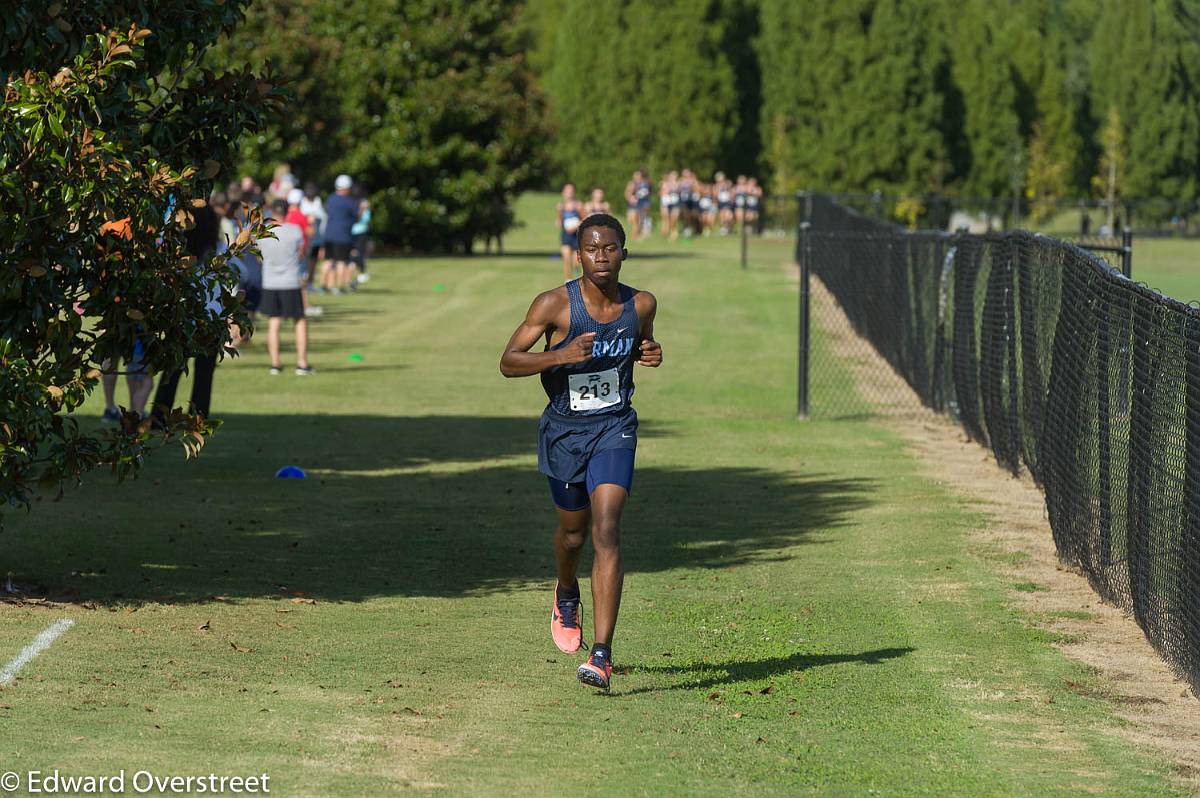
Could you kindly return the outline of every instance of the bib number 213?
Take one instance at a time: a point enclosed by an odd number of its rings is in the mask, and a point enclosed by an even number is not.
[[[570,402],[572,410],[581,411],[600,409],[617,405],[621,403],[619,376],[616,368],[597,373],[575,374],[569,376]]]

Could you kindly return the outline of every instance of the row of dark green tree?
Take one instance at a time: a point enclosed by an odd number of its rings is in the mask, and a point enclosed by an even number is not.
[[[360,178],[376,198],[376,219],[383,238],[417,248],[469,248],[473,241],[499,234],[511,224],[510,201],[521,191],[567,178],[618,193],[633,168],[644,167],[656,176],[674,168],[756,174],[776,193],[804,188],[981,197],[1025,197],[1037,211],[1064,197],[1195,199],[1200,168],[1200,25],[1194,0],[526,0],[256,0],[245,23],[221,52],[226,63],[273,63],[292,79],[294,102],[286,114],[244,149],[243,166],[263,176],[282,161],[327,184],[341,170]]]
[[[634,165],[644,164],[655,171],[687,165],[700,170],[759,171],[774,191],[788,192],[801,188],[919,194],[939,192],[979,197],[1026,196],[1038,209],[1061,197],[1102,196],[1195,200],[1200,172],[1200,28],[1193,0],[771,0],[609,0],[529,0],[526,23],[538,38],[530,60],[543,77],[557,134],[551,151],[571,176],[613,188]]]

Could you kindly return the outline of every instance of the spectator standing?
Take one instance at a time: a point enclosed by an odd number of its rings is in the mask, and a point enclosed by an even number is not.
[[[326,221],[324,239],[326,259],[322,266],[322,285],[336,293],[349,289],[353,272],[350,257],[353,241],[352,229],[359,216],[358,202],[351,194],[354,180],[348,175],[342,174],[335,179],[335,193],[325,201]]]
[[[145,405],[154,383],[145,368],[143,345],[139,335],[135,340],[132,351],[125,359],[127,384],[130,397],[129,411],[135,413],[140,417],[144,415]],[[122,415],[116,403],[115,396],[118,377],[115,360],[110,359],[101,364],[101,379],[105,402],[105,409],[101,417],[102,423],[114,423],[121,421]],[[110,235],[125,239],[131,239],[130,220],[126,218],[106,222],[99,227],[101,236]]]
[[[273,178],[268,187],[268,199],[272,201],[279,199],[286,199],[287,195],[295,186],[295,178],[293,175],[289,164],[283,163],[276,167],[273,174]]]
[[[242,201],[255,206],[262,204],[262,190],[253,177],[246,175],[241,178],[239,187]]]
[[[263,293],[260,311],[268,317],[268,350],[271,362],[270,375],[281,374],[280,355],[280,329],[284,318],[294,321],[297,356],[296,374],[300,376],[311,375],[314,371],[308,361],[308,343],[307,324],[301,287],[302,260],[304,249],[303,233],[300,227],[286,221],[288,207],[286,201],[276,200],[270,208],[271,218],[280,223],[270,229],[275,238],[265,237],[256,241],[262,257]]]
[[[327,217],[316,183],[308,182],[304,188],[304,198],[299,207],[309,220],[309,231],[307,261],[308,282],[310,286],[317,275],[318,267],[322,259],[322,250],[324,239],[324,229]]]
[[[357,279],[358,283],[366,283],[369,279],[366,260],[369,243],[368,231],[371,219],[371,212],[369,199],[361,198],[359,216],[352,228],[353,254],[354,260],[359,272]]]
[[[310,236],[310,223],[308,217],[301,207],[304,197],[304,192],[300,189],[294,188],[289,191],[287,198],[287,214],[285,218],[286,222],[300,227],[304,235],[304,244],[306,253]]]
[[[196,258],[197,268],[206,270],[211,259],[225,244],[221,235],[221,220],[211,200],[209,204],[192,211],[195,226],[184,235],[188,254]],[[218,353],[215,349],[195,356],[190,406],[192,412],[207,418],[210,412],[213,379]],[[152,411],[155,420],[161,424],[165,423],[166,416],[173,408],[179,381],[186,367],[186,363],[179,368],[162,376],[155,394]],[[220,312],[222,307],[219,294],[209,297],[207,309],[211,312]]]
[[[239,275],[238,291],[243,294],[243,304],[253,322],[261,301],[262,289],[262,274],[261,261],[255,253],[248,251],[231,260]],[[246,209],[239,194],[232,193],[228,195],[230,201],[226,207],[226,217],[221,227],[226,247],[235,239],[247,222]],[[240,347],[250,339],[243,338],[239,329],[235,334],[233,346]]]

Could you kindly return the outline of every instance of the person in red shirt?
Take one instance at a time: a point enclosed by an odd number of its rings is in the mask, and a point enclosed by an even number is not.
[[[296,188],[290,191],[287,196],[288,210],[284,222],[297,225],[303,231],[305,250],[307,252],[311,236],[310,221],[308,217],[300,208],[305,196],[302,189]]]
[[[301,229],[303,236],[304,253],[309,252],[309,245],[312,235],[312,221],[301,209],[301,204],[305,198],[304,190],[298,188],[289,190],[287,198],[288,210],[283,221],[287,224],[294,224]],[[301,296],[306,315],[319,315],[320,311],[319,307],[310,308],[307,291],[309,276],[302,273],[301,286]],[[303,265],[307,265],[306,259]]]

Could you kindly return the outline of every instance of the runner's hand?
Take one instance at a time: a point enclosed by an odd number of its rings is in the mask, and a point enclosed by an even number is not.
[[[563,365],[571,365],[586,362],[592,358],[593,343],[596,333],[590,332],[581,335],[572,340],[571,343],[560,350]]]
[[[636,362],[640,365],[648,367],[657,367],[661,365],[663,358],[661,345],[657,342],[653,340],[648,339],[643,341],[640,347],[640,357]]]

